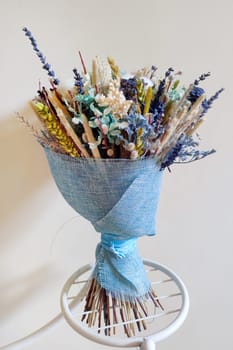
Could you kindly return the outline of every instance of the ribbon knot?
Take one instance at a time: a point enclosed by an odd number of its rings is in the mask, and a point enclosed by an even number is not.
[[[103,248],[111,252],[115,255],[120,258],[123,258],[129,253],[136,248],[136,244],[137,238],[133,237],[133,238],[122,240],[118,239],[113,239],[113,235],[106,233],[102,233],[101,236],[101,241],[100,243]]]

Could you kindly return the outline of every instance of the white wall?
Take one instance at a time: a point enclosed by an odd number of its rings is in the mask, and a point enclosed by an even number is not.
[[[158,216],[158,227],[159,235],[155,238],[144,238],[140,240],[140,250],[144,257],[157,260],[173,268],[186,282],[191,298],[191,309],[187,320],[181,330],[160,345],[160,349],[231,349],[232,340],[232,220],[232,178],[233,174],[232,159],[232,73],[233,51],[232,1],[195,0],[191,1],[177,0],[118,1],[104,0],[93,1],[67,0],[38,1],[30,0],[0,1],[0,65],[1,69],[0,100],[1,207],[0,254],[0,346],[25,335],[43,324],[59,311],[59,296],[61,287],[69,275],[79,266],[93,260],[95,246],[99,238],[88,222],[77,216],[61,197],[51,177],[44,154],[35,140],[14,116],[15,110],[30,115],[26,102],[34,96],[39,78],[47,81],[38,61],[21,31],[22,26],[28,26],[37,38],[40,47],[62,79],[69,77],[74,66],[80,67],[77,51],[81,50],[87,63],[96,54],[113,56],[121,66],[129,70],[153,63],[160,67],[161,74],[169,65],[184,71],[183,80],[190,82],[202,72],[211,71],[213,76],[204,84],[211,95],[222,86],[227,89],[209,114],[206,122],[200,131],[206,145],[217,148],[217,153],[205,160],[184,166],[174,166],[171,174],[165,174]],[[63,324],[33,345],[32,349],[102,349],[102,346],[91,343],[72,331],[67,325]]]

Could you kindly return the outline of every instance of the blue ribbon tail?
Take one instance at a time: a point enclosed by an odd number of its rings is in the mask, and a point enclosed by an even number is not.
[[[101,234],[101,241],[98,245],[96,251],[96,263],[92,277],[96,279],[99,285],[106,290],[107,294],[111,294],[112,297],[118,298],[125,300],[133,301],[137,298],[146,296],[151,288],[150,283],[145,272],[143,263],[137,248],[137,238],[134,237],[126,240],[115,240],[113,235],[104,233],[105,234]]]

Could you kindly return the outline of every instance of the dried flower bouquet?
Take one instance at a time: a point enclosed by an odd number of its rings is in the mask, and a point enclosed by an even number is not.
[[[152,300],[155,306],[163,308],[151,286],[145,273],[136,245],[137,238],[144,235],[154,235],[155,216],[161,184],[163,170],[170,167],[173,163],[183,163],[201,159],[215,151],[202,151],[198,149],[199,141],[194,134],[203,121],[206,113],[223,89],[216,92],[209,100],[200,84],[211,73],[203,74],[186,88],[180,82],[181,73],[169,68],[162,78],[157,77],[157,68],[153,66],[139,70],[133,74],[123,73],[112,58],[102,59],[98,57],[93,59],[91,72],[88,72],[81,54],[82,73],[73,68],[74,81],[72,86],[68,88],[62,87],[52,68],[38,48],[36,41],[28,29],[23,28],[50,79],[50,90],[40,85],[38,94],[31,103],[41,123],[41,130],[34,132],[45,151],[53,176],[60,191],[69,204],[78,212],[92,223],[97,232],[101,232],[101,240],[96,251],[96,265],[89,283],[89,289],[86,299],[85,311],[98,311],[84,315],[89,326],[101,326],[102,322],[107,326],[106,335],[111,335],[109,324],[118,322],[116,308],[120,309],[119,314],[122,320],[141,319],[143,315],[147,315],[146,305],[148,300]],[[124,329],[126,336],[132,336],[135,332],[134,327],[125,325]],[[137,321],[137,330],[146,328],[145,321]]]

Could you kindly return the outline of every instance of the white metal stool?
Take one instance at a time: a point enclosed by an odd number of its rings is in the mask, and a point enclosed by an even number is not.
[[[141,347],[141,349],[155,349],[155,344],[168,337],[180,327],[184,321],[187,315],[189,307],[189,297],[185,285],[175,273],[166,267],[158,263],[148,260],[144,260],[144,264],[146,268],[153,286],[160,302],[164,305],[164,311],[155,314],[153,304],[149,309],[149,316],[142,319],[147,322],[148,330],[141,332],[140,336],[128,338],[124,336],[103,336],[97,332],[107,327],[95,328],[90,328],[80,321],[83,314],[83,307],[82,300],[85,293],[85,283],[88,281],[82,276],[91,269],[91,265],[86,265],[73,274],[67,281],[62,291],[61,298],[61,305],[64,316],[68,323],[73,329],[87,338],[98,343],[115,347]],[[76,306],[70,309],[69,302],[72,300],[76,301]],[[84,284],[84,288],[77,293],[75,290]],[[119,327],[125,323],[121,322],[111,326]],[[136,320],[125,322],[126,323],[136,323]],[[155,274],[153,280],[151,274]],[[163,319],[161,323],[160,319]]]
[[[83,305],[86,293],[88,278],[92,269],[92,265],[88,264],[77,270],[67,281],[62,289],[61,298],[61,306],[62,312],[42,327],[31,334],[8,345],[0,347],[0,350],[17,350],[22,349],[52,329],[65,318],[68,323],[75,331],[94,342],[113,347],[140,347],[140,350],[155,350],[156,344],[169,336],[179,329],[183,323],[188,313],[189,307],[189,298],[187,290],[181,279],[170,269],[156,262],[149,260],[143,260],[148,276],[160,302],[164,306],[164,311],[159,311],[155,310],[154,304],[148,305],[148,317],[143,317],[142,321],[146,322],[147,330],[140,332],[138,336],[127,338],[122,334],[120,328],[125,324],[122,322],[110,326],[120,329],[115,336],[105,336],[100,333],[107,327],[96,328],[90,328],[83,322],[80,321],[83,314]],[[137,320],[124,322],[129,323],[137,322]]]

